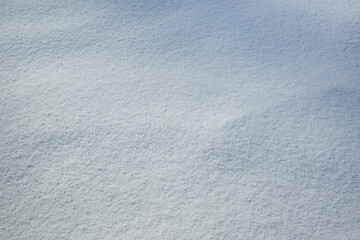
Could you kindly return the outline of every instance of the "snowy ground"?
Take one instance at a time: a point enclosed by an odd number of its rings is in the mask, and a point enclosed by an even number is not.
[[[352,239],[360,239],[360,3],[355,0],[227,0],[223,1],[207,0],[162,1],[112,0],[5,0],[0,2],[0,202],[0,239]]]

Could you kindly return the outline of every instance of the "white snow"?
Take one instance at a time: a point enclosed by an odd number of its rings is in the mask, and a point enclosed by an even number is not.
[[[0,2],[0,223],[0,239],[354,239],[360,238],[360,2],[328,0],[255,0],[195,1],[65,0],[6,0]]]

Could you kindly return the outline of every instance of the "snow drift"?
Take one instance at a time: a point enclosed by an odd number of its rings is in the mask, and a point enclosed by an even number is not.
[[[0,2],[0,117],[1,196],[0,201],[1,239],[355,239],[360,235],[359,161],[360,157],[360,4],[356,1],[285,1],[279,0],[231,1],[63,1],[19,0]]]

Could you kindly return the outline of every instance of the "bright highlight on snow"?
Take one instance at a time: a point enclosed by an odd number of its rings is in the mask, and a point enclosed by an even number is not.
[[[19,0],[0,2],[0,239],[328,239],[360,239],[360,1],[318,1],[273,0],[177,1],[128,1]]]

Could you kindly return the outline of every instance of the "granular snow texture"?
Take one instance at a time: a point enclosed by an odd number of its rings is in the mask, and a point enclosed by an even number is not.
[[[360,1],[314,0],[203,0],[165,1],[111,0],[5,0],[0,3],[0,203],[0,239],[261,239],[360,239]]]

